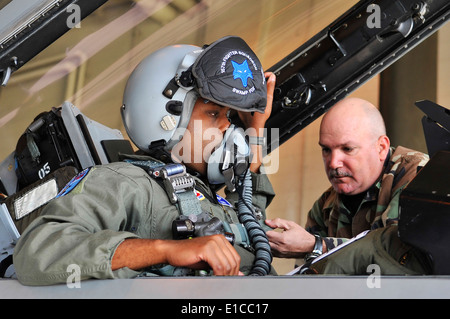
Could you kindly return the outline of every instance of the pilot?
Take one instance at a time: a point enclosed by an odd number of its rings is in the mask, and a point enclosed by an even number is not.
[[[348,98],[339,102],[324,115],[320,128],[319,144],[322,149],[322,156],[326,173],[331,185],[319,198],[309,211],[305,229],[294,222],[281,219],[267,220],[266,224],[283,232],[269,231],[267,233],[274,255],[279,257],[296,258],[304,258],[308,262],[363,232],[393,225],[389,230],[384,229],[368,236],[398,243],[398,249],[393,253],[403,265],[407,265],[410,257],[412,264],[415,258],[410,247],[399,242],[395,226],[399,217],[399,197],[402,190],[428,161],[428,155],[400,146],[391,148],[383,119],[377,108],[367,101],[357,98]],[[331,262],[326,271],[353,274],[354,264],[347,268],[331,269]],[[354,260],[356,264],[361,253],[356,250],[354,255],[341,257],[345,260]],[[400,273],[408,271],[401,267],[392,271]]]
[[[89,168],[79,173],[44,209],[41,215],[23,233],[14,251],[14,264],[19,281],[26,285],[48,285],[66,282],[76,266],[81,279],[131,278],[143,275],[258,275],[275,274],[271,261],[270,247],[263,231],[266,207],[275,195],[267,176],[260,171],[262,152],[262,131],[271,111],[275,77],[273,73],[264,73],[257,57],[247,44],[240,37],[228,36],[202,48],[189,45],[174,45],[157,50],[142,61],[132,73],[126,85],[121,113],[126,130],[130,138],[139,149],[138,154],[123,156],[123,161]],[[237,113],[246,130],[247,136],[229,121],[232,112]],[[257,224],[260,238],[255,239],[246,230],[249,223]],[[216,194],[215,187],[228,184],[226,199]],[[255,248],[253,242],[265,239],[267,247]],[[228,158],[226,174],[222,169],[226,161],[222,156],[228,149]],[[259,215],[261,219],[248,220],[249,216]]]

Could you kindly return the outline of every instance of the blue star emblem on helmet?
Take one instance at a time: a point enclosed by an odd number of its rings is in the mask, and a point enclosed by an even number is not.
[[[233,72],[234,79],[241,79],[243,86],[243,87],[247,87],[248,79],[249,78],[253,79],[253,75],[248,65],[247,60],[244,61],[244,62],[240,64],[236,62],[232,61],[231,60],[234,69]]]

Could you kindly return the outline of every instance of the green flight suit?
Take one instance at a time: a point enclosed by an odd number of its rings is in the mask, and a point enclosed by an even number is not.
[[[111,278],[132,278],[152,269],[145,269],[139,271],[123,268],[115,271],[111,270],[111,260],[118,245],[128,238],[172,239],[172,221],[180,215],[176,206],[171,203],[164,189],[142,169],[129,163],[119,162],[91,168],[86,175],[81,177],[73,189],[62,196],[55,198],[46,205],[42,212],[23,233],[15,249],[14,256],[14,264],[19,282],[28,285],[45,285],[65,283],[71,273],[67,268],[74,263],[81,271],[81,280],[92,278],[104,279]],[[203,211],[209,212],[223,221],[230,223],[239,223],[236,211],[232,206],[234,202],[230,199],[231,205],[217,203],[216,194],[206,185],[196,177],[196,191]],[[266,175],[252,173],[254,206],[260,209],[263,215],[261,223],[265,220],[265,209],[275,195]],[[241,257],[241,271],[246,273],[250,270],[254,257],[252,252],[235,244],[236,249]]]

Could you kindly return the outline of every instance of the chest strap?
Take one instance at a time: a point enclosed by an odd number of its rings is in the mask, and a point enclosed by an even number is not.
[[[142,160],[126,159],[125,161],[142,168],[165,190],[172,204],[176,204],[180,214],[194,221],[202,214],[201,204],[194,191],[195,187],[195,180],[186,170],[185,166],[181,164],[166,164],[158,161],[150,160]],[[225,232],[234,234],[235,239],[234,242],[245,247],[250,247],[250,242],[247,231],[243,225],[239,223],[229,223],[222,221]]]
[[[142,168],[161,185],[166,192],[172,204],[176,205],[181,214],[185,216],[198,215],[202,213],[201,206],[194,191],[195,185],[195,180],[191,175],[187,173],[184,165],[180,164],[165,164],[161,162],[149,160],[133,160],[127,159],[125,161]]]

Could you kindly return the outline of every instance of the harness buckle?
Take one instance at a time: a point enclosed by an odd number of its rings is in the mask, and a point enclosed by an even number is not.
[[[156,172],[155,170],[152,175],[162,178],[166,191],[172,204],[176,204],[179,200],[178,195],[187,191],[194,191],[195,184],[195,180],[190,174],[186,172],[185,166],[181,164],[169,164],[164,166]]]

